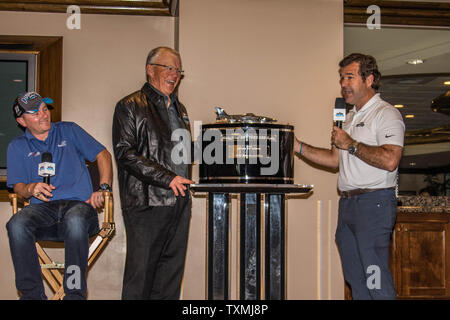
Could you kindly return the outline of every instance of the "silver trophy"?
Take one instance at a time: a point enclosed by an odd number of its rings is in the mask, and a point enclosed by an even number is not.
[[[223,108],[219,107],[215,107],[217,116],[216,119],[216,123],[273,123],[277,121],[276,119],[271,118],[263,116],[257,116],[252,113],[248,113],[240,115],[230,115],[225,112]]]

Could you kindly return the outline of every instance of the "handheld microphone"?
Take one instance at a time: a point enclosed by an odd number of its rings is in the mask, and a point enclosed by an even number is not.
[[[44,152],[41,157],[41,162],[39,165],[39,171],[38,175],[43,177],[43,182],[47,184],[50,184],[50,177],[55,175],[55,163],[52,162],[52,154],[49,152]]]
[[[336,126],[342,129],[342,123],[345,121],[346,117],[346,103],[344,98],[336,98],[335,102],[333,120],[335,122]]]

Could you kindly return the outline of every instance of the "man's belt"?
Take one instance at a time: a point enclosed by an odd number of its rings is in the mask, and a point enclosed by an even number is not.
[[[383,188],[361,189],[357,189],[345,191],[340,191],[340,194],[342,198],[349,198],[353,196],[359,195],[376,191],[385,190],[390,190],[394,189],[394,187],[391,187],[387,188]]]

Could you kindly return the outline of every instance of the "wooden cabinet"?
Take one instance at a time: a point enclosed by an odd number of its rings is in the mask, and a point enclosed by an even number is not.
[[[391,246],[390,265],[397,293],[399,299],[450,299],[450,213],[415,213],[399,212],[392,237]],[[351,291],[346,284],[345,289],[345,299],[351,299]]]
[[[450,214],[446,213],[407,213],[399,212],[392,239],[391,254],[391,268],[393,275],[396,289],[399,299],[408,299],[412,298],[429,299],[450,299]]]

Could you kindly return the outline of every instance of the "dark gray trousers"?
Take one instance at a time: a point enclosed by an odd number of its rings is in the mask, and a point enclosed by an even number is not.
[[[389,268],[389,252],[391,235],[396,220],[397,204],[394,189],[386,189],[354,196],[349,198],[341,198],[339,204],[338,226],[336,232],[336,242],[340,253],[344,277],[352,289],[353,300],[390,299],[395,299],[396,295],[392,275]]]
[[[178,196],[175,206],[145,207],[134,208],[123,212],[127,244],[126,261],[123,282],[122,299],[129,300],[174,300],[179,299],[185,262],[191,212],[191,202],[189,195],[185,197]]]

